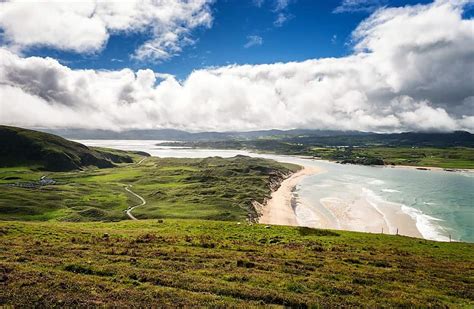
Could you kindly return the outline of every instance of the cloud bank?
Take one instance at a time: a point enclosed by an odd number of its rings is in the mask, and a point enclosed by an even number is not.
[[[256,65],[235,65],[194,71],[182,82],[170,75],[161,74],[148,70],[132,71],[128,69],[117,71],[73,70],[50,58],[22,57],[6,49],[0,49],[0,123],[24,126],[99,128],[119,130],[129,128],[158,128],[168,127],[192,130],[243,130],[277,128],[304,128],[368,130],[373,131],[434,130],[474,130],[474,21],[462,19],[463,2],[437,1],[433,4],[379,9],[353,31],[354,53],[346,57],[315,59],[307,61]]]
[[[165,60],[178,54],[184,46],[194,42],[189,34],[194,29],[200,26],[210,27],[212,20],[209,4],[213,0],[162,0],[158,1],[146,0],[131,0],[116,2],[93,0],[87,0],[78,2],[58,1],[40,1],[36,2],[15,0],[0,3],[0,27],[3,31],[4,39],[11,50],[20,51],[33,46],[43,46],[81,53],[93,53],[101,50],[107,42],[110,35],[117,32],[130,33],[148,33],[150,39],[138,48],[132,56],[140,60]]]

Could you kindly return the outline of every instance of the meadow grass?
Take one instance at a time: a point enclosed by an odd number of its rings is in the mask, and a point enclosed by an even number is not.
[[[375,307],[468,307],[474,305],[473,283],[474,255],[473,245],[464,243],[442,243],[399,236],[263,225],[232,222],[170,219],[136,221],[70,223],[66,222],[0,222],[0,304],[23,306],[93,306],[97,305],[122,306],[229,306],[280,305],[299,307],[315,306],[328,307],[352,306]]]
[[[124,190],[125,186],[132,185],[134,191],[146,199],[147,205],[134,210],[134,215],[139,218],[186,218],[228,220],[245,220],[253,210],[251,203],[254,199],[261,202],[271,194],[270,183],[272,179],[280,180],[286,175],[300,168],[295,165],[283,164],[270,160],[245,157],[192,159],[147,157],[141,164],[136,164],[144,157],[134,156],[135,164],[121,164],[117,167],[104,169],[90,168],[82,171],[62,172],[47,172],[26,167],[11,168],[0,168],[0,219],[5,220],[113,221],[128,219],[124,211],[129,207],[139,203],[135,197]],[[25,189],[11,184],[36,182],[43,174],[55,180],[57,184]]]

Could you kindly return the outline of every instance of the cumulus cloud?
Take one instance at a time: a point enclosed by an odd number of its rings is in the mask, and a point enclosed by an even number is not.
[[[41,1],[37,2],[13,0],[0,2],[0,30],[3,30],[3,39],[11,50],[20,51],[33,46],[45,46],[80,53],[93,53],[101,50],[107,42],[110,35],[118,32],[131,33],[146,33],[150,38],[134,52],[133,57],[139,59],[164,60],[179,54],[184,46],[194,42],[190,35],[191,30],[201,26],[206,27],[211,25],[212,19],[209,4],[213,0],[163,0],[159,1],[145,0],[133,0],[117,2],[90,0],[77,2],[57,1]]]
[[[21,57],[5,49],[0,49],[0,123],[25,126],[79,127],[111,129],[168,127],[192,130],[243,130],[277,128],[320,128],[380,131],[474,129],[474,45],[473,20],[462,18],[462,2],[437,1],[433,4],[380,9],[363,22],[353,32],[354,54],[345,57],[314,59],[308,61],[255,65],[235,65],[197,70],[181,81],[170,75],[156,73],[151,70],[132,71],[128,69],[117,71],[73,70],[51,58]]]

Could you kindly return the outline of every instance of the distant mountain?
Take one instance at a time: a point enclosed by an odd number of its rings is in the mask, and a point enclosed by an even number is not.
[[[175,141],[212,141],[237,140],[249,140],[276,137],[274,138],[294,137],[317,136],[335,136],[358,135],[365,135],[365,132],[353,131],[317,130],[302,129],[286,130],[266,130],[239,132],[235,131],[229,132],[201,132],[193,133],[180,130],[170,129],[136,130],[130,130],[118,132],[106,130],[70,129],[37,129],[41,131],[54,134],[70,139],[110,139],[133,140],[152,140]]]
[[[55,171],[67,171],[77,169],[88,166],[95,166],[101,168],[113,167],[114,163],[133,162],[132,158],[124,152],[117,151],[109,152],[105,150],[93,149],[82,144],[67,140],[58,136],[46,133],[14,127],[4,126],[0,126],[0,167],[27,165],[34,165],[46,170]]]
[[[317,136],[312,135],[302,136],[296,136],[283,139],[289,142],[307,145],[324,146],[391,146],[395,147],[399,146],[418,147],[453,147],[457,146],[468,147],[474,147],[474,134],[464,131],[457,131],[453,132],[415,132],[393,133],[387,134],[369,133],[361,135]]]

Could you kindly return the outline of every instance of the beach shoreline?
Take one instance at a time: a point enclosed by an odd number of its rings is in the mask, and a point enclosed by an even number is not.
[[[320,210],[307,204],[303,201],[299,200],[296,211],[300,225],[317,228],[343,230],[373,233],[378,233],[409,236],[411,237],[424,238],[422,234],[418,228],[416,219],[404,211],[401,205],[382,200],[373,200],[376,198],[368,196],[371,193],[364,193],[355,200],[346,200],[335,197],[328,197],[320,199],[320,203],[324,210]],[[298,214],[306,213],[306,217],[310,217],[310,220],[301,218]],[[314,214],[314,217],[308,216],[308,212]]]
[[[467,169],[451,168],[447,168],[428,166],[421,166],[401,165],[385,165],[382,167],[386,168],[407,169],[425,171],[441,171],[455,173],[474,173],[474,169]]]
[[[278,189],[271,194],[271,198],[258,207],[261,211],[259,218],[259,223],[266,224],[299,226],[296,215],[292,206],[293,196],[294,189],[301,179],[307,176],[323,172],[323,170],[319,168],[308,166],[303,166],[303,168],[289,177],[282,181]]]
[[[376,196],[369,190],[361,194],[356,200],[345,200],[338,197],[329,196],[321,199],[319,205],[310,205],[299,197],[295,192],[296,186],[304,177],[325,172],[322,168],[310,166],[304,166],[301,170],[293,174],[282,182],[278,189],[272,193],[271,197],[262,204],[254,203],[255,208],[259,211],[259,223],[264,224],[296,226],[304,226],[314,228],[333,229],[374,233],[395,234],[420,238],[425,238],[417,226],[417,218],[406,212],[401,205],[383,200]]]
[[[352,165],[364,166],[368,166],[378,168],[389,168],[406,169],[426,171],[441,171],[455,173],[474,173],[474,169],[468,168],[447,168],[432,166],[420,166],[412,165],[394,164],[374,165],[370,165],[354,164]],[[304,155],[296,155],[293,157],[309,160],[327,163],[333,163],[342,164],[335,160],[324,159],[317,157],[310,156]],[[286,155],[281,155],[284,156]]]

